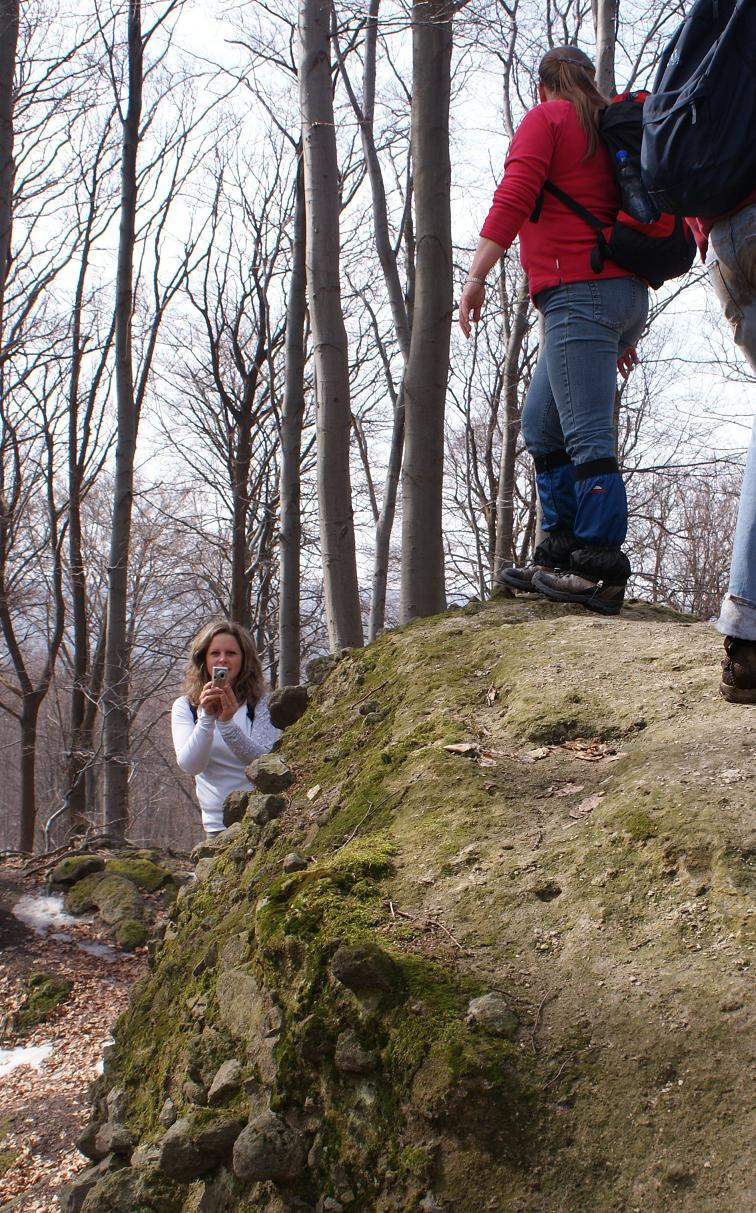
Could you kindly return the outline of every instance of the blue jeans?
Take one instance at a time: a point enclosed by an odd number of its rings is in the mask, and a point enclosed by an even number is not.
[[[752,204],[714,225],[710,234],[710,255],[707,262],[711,281],[722,305],[725,316],[731,325],[735,342],[743,351],[752,369],[756,374],[756,205]],[[756,421],[755,417],[742,487],[732,556],[729,589],[722,605],[717,627],[720,632],[743,639],[756,640]]]
[[[614,417],[618,356],[640,338],[648,313],[648,291],[644,283],[633,276],[563,284],[540,292],[535,302],[545,320],[545,338],[523,408],[521,429],[527,449],[534,456],[545,531],[572,531],[580,546],[617,547],[625,540],[627,525],[627,504],[624,486],[616,462],[616,435]]]

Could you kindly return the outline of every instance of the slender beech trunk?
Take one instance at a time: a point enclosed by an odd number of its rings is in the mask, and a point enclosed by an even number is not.
[[[340,296],[339,179],[333,108],[329,31],[331,10],[330,0],[300,0],[299,19],[300,57],[298,67],[303,139],[307,240],[307,276],[316,378],[317,406],[317,480],[326,616],[331,650],[363,644],[358,588],[350,472],[350,393],[347,339]]]
[[[520,376],[520,358],[527,327],[529,299],[527,274],[521,273],[519,278],[510,332],[505,355],[504,378],[502,393],[504,404],[504,415],[502,425],[502,441],[496,507],[496,540],[493,573],[495,579],[503,567],[513,561],[514,501],[516,445],[520,429],[518,403]]]
[[[616,92],[615,75],[615,53],[619,0],[594,0],[594,19],[596,35],[596,80],[599,90],[609,97]]]
[[[281,429],[280,581],[279,602],[279,686],[295,685],[300,682],[301,630],[300,579],[301,575],[301,441],[305,407],[304,392],[306,298],[306,231],[303,166],[301,160],[297,171],[291,268],[288,290],[285,353],[285,379]]]
[[[401,621],[444,610],[445,598],[442,508],[445,397],[447,388],[452,307],[452,270],[450,193],[449,116],[453,4],[448,0],[413,0],[412,150],[417,254],[411,345],[405,376],[405,451],[402,481],[403,511],[401,570]]]
[[[128,821],[130,719],[129,700],[130,656],[127,631],[128,577],[132,520],[134,472],[139,413],[135,397],[132,356],[133,262],[137,200],[136,179],[143,78],[143,47],[141,29],[141,0],[130,0],[128,10],[128,103],[123,119],[120,214],[115,307],[115,375],[117,410],[117,442],[108,584],[108,609],[104,697],[105,788],[104,829],[116,837],[123,837]]]
[[[12,204],[14,173],[13,149],[14,135],[13,118],[15,61],[19,24],[19,0],[0,0],[0,349],[3,337],[4,291],[9,261],[12,218]]]

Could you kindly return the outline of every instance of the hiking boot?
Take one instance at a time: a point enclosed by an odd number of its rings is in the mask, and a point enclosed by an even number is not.
[[[731,703],[756,704],[756,640],[747,640],[736,637],[727,636],[724,641],[725,657],[721,662],[723,673],[719,688],[721,695]]]
[[[576,542],[572,533],[563,527],[545,534],[542,540],[536,547],[533,554],[532,563],[522,566],[514,566],[503,569],[496,578],[497,584],[529,593],[540,593],[533,583],[534,576],[540,572],[549,572],[569,565],[570,555]]]
[[[592,610],[608,615],[618,614],[624,602],[625,583],[611,584],[602,580],[592,580],[573,571],[562,572],[558,571],[542,570],[535,573],[533,579],[533,588],[552,600],[579,603]]]

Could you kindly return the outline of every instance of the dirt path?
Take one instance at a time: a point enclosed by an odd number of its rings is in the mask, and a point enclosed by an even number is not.
[[[44,936],[22,922],[11,912],[20,899],[44,894],[43,876],[29,872],[19,862],[1,862],[0,867],[0,1213],[52,1213],[59,1208],[55,1195],[62,1183],[88,1163],[74,1145],[88,1117],[87,1087],[96,1076],[111,1025],[127,1004],[128,990],[146,969],[145,952],[131,956],[108,949],[98,956],[81,949],[101,941],[90,923],[51,925]],[[74,984],[70,996],[46,1021],[23,1034],[13,1032],[11,1021],[25,997],[25,984],[30,974],[39,971],[65,977]],[[8,1051],[18,1048],[50,1050],[37,1069],[27,1064],[2,1074],[3,1063],[9,1062]]]

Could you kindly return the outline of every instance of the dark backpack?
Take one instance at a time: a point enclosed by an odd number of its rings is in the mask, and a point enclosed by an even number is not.
[[[713,217],[735,209],[756,187],[756,0],[698,0],[664,52],[652,92],[645,104],[641,161],[643,180],[652,199],[663,209],[682,215]]]
[[[591,265],[594,273],[600,273],[608,259],[635,274],[656,289],[665,281],[686,273],[694,262],[696,249],[694,238],[688,226],[680,216],[661,213],[652,223],[642,223],[624,208],[620,209],[613,224],[607,225],[575,199],[551,182],[546,180],[544,188],[586,221],[596,231],[596,245],[591,254]],[[599,132],[617,168],[616,153],[621,150],[627,152],[628,159],[636,170],[636,180],[640,185],[640,153],[643,125],[643,109],[646,93],[622,93],[603,111],[599,124]],[[542,194],[531,217],[532,221],[538,221],[543,199]],[[628,185],[618,172],[617,179],[622,196]],[[624,206],[632,206],[630,198],[623,198]]]
[[[255,713],[255,706],[249,703],[247,705],[247,715],[250,722],[254,723]],[[189,703],[190,710],[195,724],[197,723],[198,715],[197,706],[195,705],[186,697]]]

